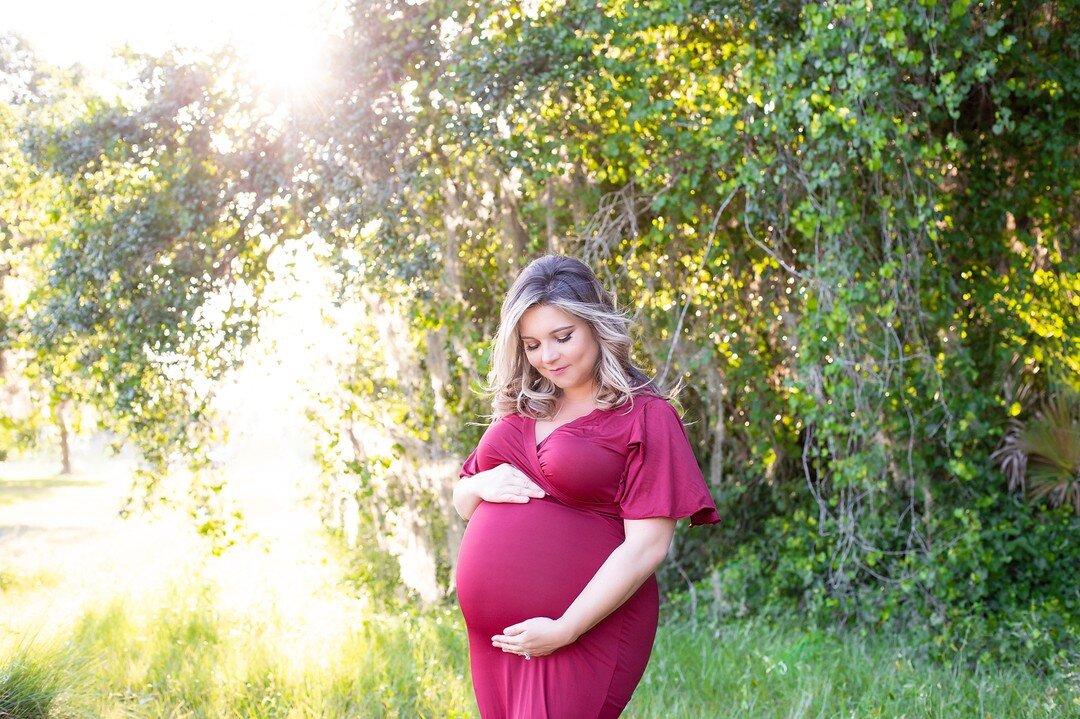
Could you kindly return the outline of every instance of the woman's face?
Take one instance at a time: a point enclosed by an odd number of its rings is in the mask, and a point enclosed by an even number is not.
[[[547,305],[534,305],[523,314],[518,326],[518,332],[526,359],[542,376],[548,378],[570,398],[591,398],[596,391],[595,370],[600,354],[600,347],[587,323],[555,307]]]

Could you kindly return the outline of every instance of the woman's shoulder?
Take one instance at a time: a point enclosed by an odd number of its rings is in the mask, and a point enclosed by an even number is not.
[[[669,398],[663,395],[651,392],[642,392],[632,396],[633,408],[635,412],[647,412],[651,413],[664,410],[660,408],[665,407],[673,411],[677,411]]]
[[[629,416],[632,420],[631,424],[638,428],[639,433],[664,429],[671,430],[677,427],[685,427],[683,411],[679,404],[667,396],[653,393],[644,393],[635,397],[635,406]]]
[[[500,415],[494,417],[491,422],[491,426],[502,426],[506,425],[515,427],[526,421],[527,417],[523,414],[517,411],[513,411]]]
[[[482,416],[479,421],[472,422],[469,424],[483,426],[485,433],[497,432],[506,429],[520,427],[520,424],[525,420],[524,416],[516,412],[509,412],[504,414],[495,414]]]
[[[625,427],[641,424],[646,416],[669,411],[677,415],[677,411],[666,397],[653,393],[643,392],[634,395],[626,400],[622,405],[611,409],[605,413],[608,417],[615,418],[618,423]]]

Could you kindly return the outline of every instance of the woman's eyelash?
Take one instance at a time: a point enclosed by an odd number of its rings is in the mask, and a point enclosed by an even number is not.
[[[562,338],[556,338],[556,342],[563,343],[568,342],[573,335],[572,333]],[[527,351],[531,351],[539,347],[539,345],[534,345],[530,346],[526,345],[525,348]]]

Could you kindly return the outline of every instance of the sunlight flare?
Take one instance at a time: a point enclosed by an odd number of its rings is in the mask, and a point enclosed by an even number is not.
[[[255,81],[267,92],[288,99],[305,96],[320,84],[326,73],[328,31],[324,9],[316,2],[295,3],[278,0],[262,4],[256,14],[251,17],[243,32],[234,37],[234,45]]]

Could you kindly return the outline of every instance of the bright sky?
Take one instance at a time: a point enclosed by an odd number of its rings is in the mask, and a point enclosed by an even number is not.
[[[0,15],[0,32],[16,32],[26,39],[45,60],[64,66],[79,62],[91,70],[108,76],[112,49],[128,44],[135,50],[157,54],[176,44],[202,50],[233,44],[250,64],[257,78],[279,90],[309,80],[318,70],[324,37],[343,26],[345,18],[341,0],[188,0],[182,3],[137,0],[38,0],[31,2],[5,2]]]

